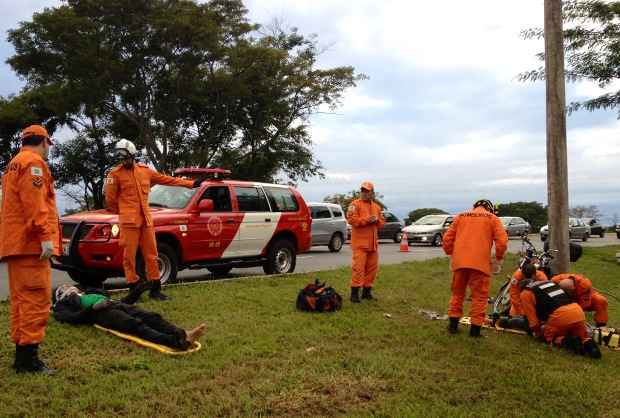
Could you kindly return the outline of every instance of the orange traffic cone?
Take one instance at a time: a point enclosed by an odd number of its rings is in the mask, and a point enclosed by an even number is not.
[[[406,232],[403,232],[401,239],[400,246],[400,252],[407,252],[411,251],[409,249],[408,238]]]

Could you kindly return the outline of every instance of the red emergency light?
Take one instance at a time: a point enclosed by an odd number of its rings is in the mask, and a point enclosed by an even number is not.
[[[174,171],[175,176],[183,176],[194,179],[202,177],[208,177],[214,179],[219,179],[231,176],[231,171],[226,169],[218,168],[180,168]]]

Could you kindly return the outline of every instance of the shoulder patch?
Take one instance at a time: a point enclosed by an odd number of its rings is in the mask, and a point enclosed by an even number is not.
[[[110,176],[109,176],[105,178],[104,183],[107,185],[113,185],[114,183],[114,178]]]
[[[31,175],[36,176],[43,176],[43,172],[42,168],[36,166],[32,166],[31,169]]]
[[[42,177],[34,177],[32,181],[33,186],[36,188],[41,188],[43,185],[43,181]]]

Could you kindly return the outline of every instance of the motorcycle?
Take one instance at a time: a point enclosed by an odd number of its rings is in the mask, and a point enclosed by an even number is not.
[[[522,243],[519,255],[519,259],[518,268],[520,269],[527,263],[535,265],[538,270],[542,270],[547,277],[551,277],[551,265],[553,258],[553,253],[558,251],[549,249],[547,245],[543,250],[538,250],[531,242],[525,234],[521,236]],[[512,277],[507,274],[507,282],[501,286],[493,302],[493,307],[491,317],[494,324],[500,317],[508,315],[511,307],[510,296],[510,289]]]

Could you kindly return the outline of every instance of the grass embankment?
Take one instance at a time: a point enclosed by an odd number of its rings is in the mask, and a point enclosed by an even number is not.
[[[93,328],[62,325],[51,319],[42,356],[60,372],[56,377],[16,376],[10,367],[14,350],[8,338],[8,304],[0,304],[0,326],[4,333],[0,354],[0,416],[94,416],[166,417],[263,415],[284,416],[468,416],[590,416],[620,416],[618,381],[620,353],[603,349],[603,360],[595,361],[553,350],[527,337],[486,331],[487,338],[473,340],[464,332],[457,336],[446,335],[444,321],[430,321],[416,312],[420,307],[444,312],[449,298],[450,276],[445,258],[382,267],[375,291],[380,301],[353,306],[347,300],[343,310],[335,314],[304,314],[293,309],[297,291],[315,276],[331,283],[348,299],[349,269],[283,278],[263,278],[178,287],[167,291],[174,299],[164,303],[145,302],[144,307],[159,311],[176,323],[188,327],[206,320],[210,328],[203,350],[190,356],[171,357],[133,345]],[[620,295],[620,267],[613,257],[620,247],[584,248],[584,257],[573,269],[592,277],[596,286]],[[620,304],[610,300],[611,324],[620,324]],[[516,261],[513,256],[505,264],[505,274]],[[504,280],[495,279],[492,294]]]

